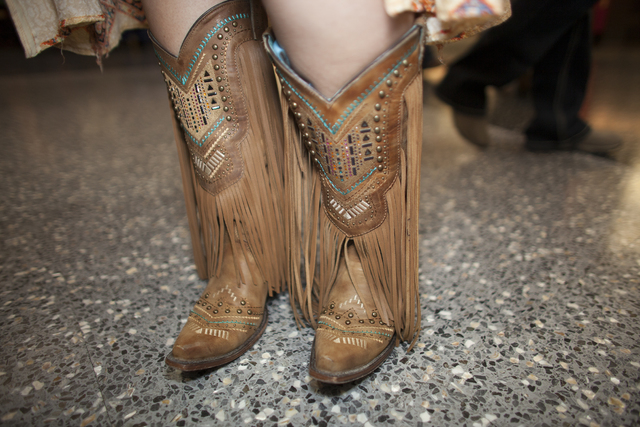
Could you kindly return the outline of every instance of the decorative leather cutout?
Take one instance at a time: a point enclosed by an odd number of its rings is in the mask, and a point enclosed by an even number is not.
[[[251,28],[249,1],[238,1],[216,12],[208,14],[190,30],[177,58],[168,53],[154,41],[155,49],[178,121],[181,125],[199,183],[204,189],[214,195],[238,181],[243,173],[243,163],[239,145],[247,131],[247,121],[246,102],[238,75],[235,52],[239,45],[254,38]]]
[[[414,28],[409,36],[384,54],[333,98],[328,101],[307,83],[302,80],[270,50],[271,33],[265,36],[267,49],[274,60],[284,95],[294,116],[304,144],[310,153],[312,161],[320,173],[323,188],[322,199],[325,212],[332,222],[349,237],[365,234],[379,226],[387,217],[387,203],[384,196],[397,178],[403,134],[403,92],[420,71],[420,28]]]
[[[217,129],[225,119],[221,106],[222,102],[219,96],[212,64],[207,62],[203,71],[193,82],[187,93],[178,85],[173,83],[171,79],[165,74],[165,79],[177,118],[182,125],[185,132],[189,133],[191,140],[200,147],[207,140],[206,136]]]

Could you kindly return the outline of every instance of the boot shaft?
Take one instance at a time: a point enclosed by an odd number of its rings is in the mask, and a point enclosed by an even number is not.
[[[209,10],[192,26],[182,45],[177,58],[169,53],[151,36],[177,119],[184,133],[199,184],[211,194],[216,195],[239,180],[243,173],[243,162],[238,144],[245,138],[249,127],[248,120],[247,84],[259,85],[265,82],[243,82],[239,75],[239,50],[247,48],[245,43],[250,42],[257,45],[266,24],[266,17],[263,10],[254,6],[259,3],[246,0],[234,0],[222,3]]]
[[[403,99],[404,91],[414,79],[420,77],[421,51],[421,27],[415,26],[398,43],[381,55],[368,67],[330,99],[323,98],[311,85],[300,78],[281,55],[276,53],[273,34],[268,31],[265,35],[265,45],[275,65],[285,99],[293,113],[304,144],[309,151],[313,163],[319,171],[325,190],[322,195],[325,211],[333,223],[349,237],[361,235],[379,226],[389,214],[384,196],[397,178],[400,160],[400,149],[406,142],[404,119],[406,108]]]

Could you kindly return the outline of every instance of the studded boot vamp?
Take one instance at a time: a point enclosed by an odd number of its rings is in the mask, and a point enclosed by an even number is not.
[[[330,382],[345,382],[366,375],[380,364],[392,350],[395,339],[393,324],[384,324],[375,308],[368,311],[364,307],[373,307],[373,302],[356,250],[352,245],[346,249],[349,260],[349,269],[344,256],[341,260],[336,281],[329,296],[329,304],[323,308],[319,317],[312,356],[311,367],[312,376]]]

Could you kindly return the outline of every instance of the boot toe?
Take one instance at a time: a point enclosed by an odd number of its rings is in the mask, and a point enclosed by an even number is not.
[[[212,368],[230,362],[248,350],[264,331],[267,318],[265,314],[257,328],[253,327],[218,329],[211,328],[210,325],[200,325],[197,320],[190,318],[176,340],[171,352],[166,359],[166,363],[170,366],[185,371],[192,371]]]
[[[330,382],[343,382],[349,379],[356,379],[370,372],[382,363],[387,356],[381,357],[389,345],[390,340],[373,339],[364,335],[360,338],[356,338],[344,336],[336,336],[331,332],[319,330],[314,343],[314,361],[311,368],[320,374],[323,380]]]
[[[172,350],[172,354],[174,358],[185,361],[194,361],[208,359],[212,359],[227,354],[235,349],[238,346],[233,344],[232,340],[211,336],[204,337],[194,331],[185,328],[177,338]]]
[[[329,350],[323,349],[321,344],[316,347],[316,354],[315,358],[317,370],[322,371],[326,373],[337,374],[354,371],[361,367],[368,365],[379,352],[362,350],[357,348],[349,348]]]

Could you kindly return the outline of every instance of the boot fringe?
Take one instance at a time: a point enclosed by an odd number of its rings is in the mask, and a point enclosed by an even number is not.
[[[225,231],[229,233],[233,254],[243,252],[246,258],[253,257],[259,271],[251,271],[251,277],[246,277],[237,264],[238,283],[251,283],[268,282],[270,295],[280,292],[286,280],[285,234],[281,201],[283,197],[283,147],[282,118],[279,114],[279,97],[271,64],[259,41],[248,41],[239,47],[236,58],[245,99],[251,100],[251,107],[247,108],[250,126],[245,137],[239,144],[244,164],[242,179],[214,196],[199,186],[184,136],[173,114],[173,119],[187,210],[197,271],[201,279],[219,276],[223,261],[222,256]]]
[[[420,168],[422,145],[422,81],[419,75],[407,87],[404,93],[404,116],[407,123],[407,145],[402,147],[398,178],[385,195],[388,205],[388,217],[379,227],[363,235],[349,238],[330,221],[321,205],[321,180],[309,154],[302,149],[301,138],[284,98],[281,100],[285,132],[285,218],[289,265],[288,282],[291,302],[298,326],[302,326],[305,320],[316,328],[320,309],[327,304],[329,293],[337,275],[340,257],[347,244],[355,244],[377,309],[383,321],[388,324],[393,320],[397,336],[404,341],[411,341],[410,349],[418,339],[421,319],[418,276],[419,260],[418,254],[419,240],[418,228]],[[297,244],[302,240],[302,250]],[[301,260],[304,267],[302,272],[300,266]]]

